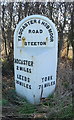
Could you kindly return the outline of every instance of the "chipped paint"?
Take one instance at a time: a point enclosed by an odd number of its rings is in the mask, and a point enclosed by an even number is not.
[[[20,53],[22,53],[22,50],[20,48]]]
[[[48,41],[48,37],[46,37],[46,41]]]
[[[35,97],[35,95],[33,95],[34,100],[34,104],[36,104]]]

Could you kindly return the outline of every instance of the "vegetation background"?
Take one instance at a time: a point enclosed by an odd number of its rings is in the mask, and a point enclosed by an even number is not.
[[[2,61],[2,65],[0,65],[0,69],[2,66],[2,120],[9,120],[16,119],[31,118],[31,119],[35,118],[40,119],[38,118],[47,119],[59,120],[62,119],[71,119],[74,117],[73,104],[72,102],[74,93],[73,90],[74,72],[74,2],[0,2],[1,14],[0,13],[1,25],[1,34],[0,34],[2,42],[0,40],[1,46],[1,50],[0,48],[1,53],[0,64]],[[26,99],[20,98],[20,97],[16,95],[15,91],[14,82],[14,71],[13,56],[14,48],[13,50],[14,31],[16,27],[16,26],[19,22],[21,20],[27,16],[31,15],[35,15],[33,14],[38,14],[43,15],[47,17],[54,22],[57,28],[59,37],[58,48],[58,60],[57,79],[57,84],[55,92],[45,100],[41,100],[41,103],[38,105],[32,105],[27,102]]]

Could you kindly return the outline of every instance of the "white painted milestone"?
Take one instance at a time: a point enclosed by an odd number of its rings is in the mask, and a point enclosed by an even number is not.
[[[57,62],[57,58],[58,40],[58,34],[55,26],[53,22],[46,17],[39,15],[33,15],[29,16],[20,21],[15,30],[14,39],[14,64],[15,82],[15,86],[17,94],[27,99],[30,103],[34,104],[38,104],[39,103],[41,98],[45,98],[47,97],[54,92],[56,85],[56,78]]]

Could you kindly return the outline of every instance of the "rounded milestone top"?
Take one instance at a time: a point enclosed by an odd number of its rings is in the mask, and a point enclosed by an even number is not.
[[[55,38],[54,36],[58,37],[57,36],[57,31],[55,26],[53,22],[46,17],[41,15],[33,15],[29,16],[20,21],[16,28],[14,36],[16,43],[17,47],[53,47],[55,43]]]

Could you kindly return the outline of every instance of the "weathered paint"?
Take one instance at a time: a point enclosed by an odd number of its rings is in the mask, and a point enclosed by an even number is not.
[[[53,93],[55,89],[56,85],[56,78],[57,60],[57,56],[58,40],[58,36],[57,31],[54,24],[53,24],[51,20],[50,20],[46,17],[39,15],[32,15],[25,18],[21,21],[19,23],[16,28],[14,36],[14,62],[15,80],[15,84],[16,92],[21,96],[26,97],[28,101],[34,104],[38,104],[39,103],[41,98],[48,97],[48,95]]]

